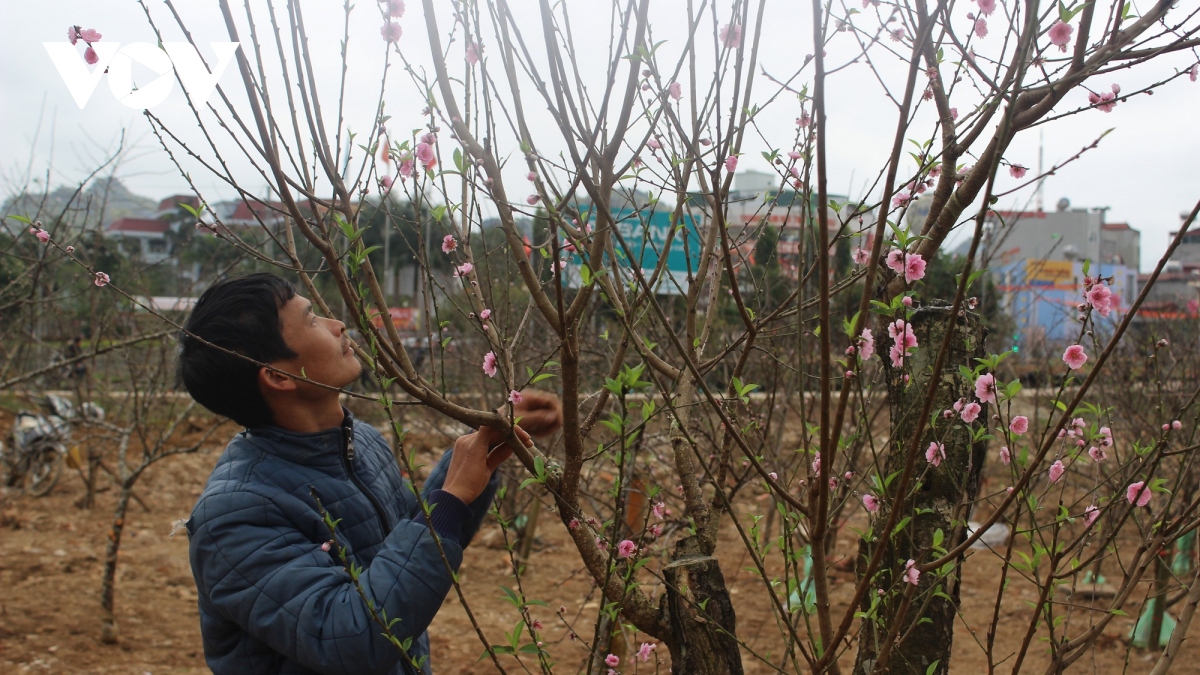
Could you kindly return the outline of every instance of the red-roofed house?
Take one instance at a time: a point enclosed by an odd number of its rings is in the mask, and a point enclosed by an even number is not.
[[[126,254],[140,257],[145,262],[158,263],[170,256],[170,247],[167,235],[172,226],[165,220],[127,217],[112,221],[105,229],[105,237],[118,239],[118,247]]]

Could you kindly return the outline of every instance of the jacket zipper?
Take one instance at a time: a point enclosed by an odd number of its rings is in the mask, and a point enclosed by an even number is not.
[[[344,467],[350,479],[369,501],[374,509],[380,525],[382,534],[385,538],[390,532],[391,528],[383,508],[374,495],[358,478],[353,467],[353,461],[356,455],[353,439],[353,421],[349,425],[343,426],[343,439],[344,443],[342,456]]]
[[[386,538],[390,532],[391,528],[382,506],[373,494],[358,478],[353,467],[353,461],[356,456],[353,435],[353,421],[351,420],[348,425],[343,425],[343,447],[342,458],[344,467],[351,480],[369,501],[374,509],[382,531],[382,535]],[[399,662],[404,673],[411,675],[416,673],[407,661],[402,658]]]

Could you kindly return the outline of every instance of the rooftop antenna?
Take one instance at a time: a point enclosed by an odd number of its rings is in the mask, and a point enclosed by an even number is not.
[[[1045,177],[1043,171],[1044,149],[1044,130],[1039,130],[1038,174],[1039,178],[1036,193],[1036,211],[1039,213],[1043,212],[1043,197]]]

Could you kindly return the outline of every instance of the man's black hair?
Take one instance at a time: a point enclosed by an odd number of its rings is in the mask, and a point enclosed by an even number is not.
[[[197,336],[207,342],[264,364],[296,356],[283,339],[280,309],[296,295],[294,287],[286,279],[270,273],[257,273],[216,283],[202,293],[184,327],[179,355],[178,372],[181,381],[193,399],[214,413],[227,417],[246,427],[256,427],[273,424],[272,414],[258,384],[259,365],[209,346],[191,336]]]

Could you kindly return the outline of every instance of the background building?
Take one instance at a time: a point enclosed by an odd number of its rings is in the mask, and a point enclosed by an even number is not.
[[[1063,343],[1078,342],[1082,324],[1078,320],[1079,306],[1084,300],[1084,262],[1024,259],[1014,261],[993,270],[997,293],[1001,293],[1001,307],[1016,325],[1010,344],[1014,349],[1038,357],[1061,352]],[[1136,270],[1121,265],[1091,263],[1087,274],[1093,277],[1111,278],[1112,311],[1109,317],[1094,316],[1098,324],[1117,321],[1136,296],[1138,290]]]
[[[1005,264],[1019,260],[1091,261],[1095,263],[1119,265],[1138,271],[1140,257],[1140,232],[1125,223],[1105,223],[1106,208],[1072,208],[1068,199],[1059,199],[1056,211],[992,211],[987,220],[988,229],[985,241],[985,256]]]

